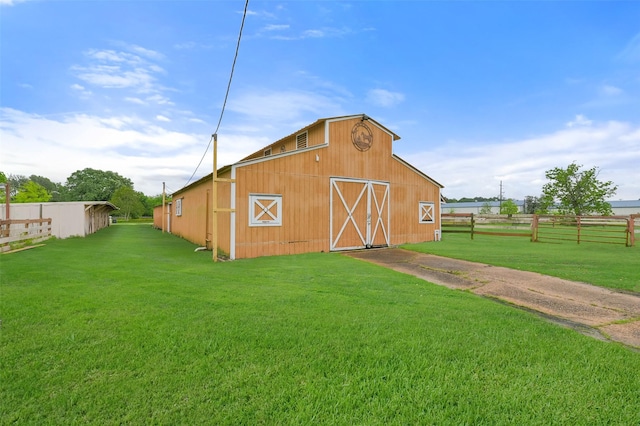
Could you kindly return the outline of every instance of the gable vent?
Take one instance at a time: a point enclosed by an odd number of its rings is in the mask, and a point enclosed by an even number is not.
[[[297,149],[300,149],[307,148],[308,144],[308,134],[309,133],[306,132],[299,134],[296,137],[296,145]]]

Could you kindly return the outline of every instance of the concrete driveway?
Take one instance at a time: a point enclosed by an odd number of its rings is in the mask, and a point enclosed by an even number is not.
[[[421,278],[432,283],[455,289],[467,290],[476,294],[512,304],[535,312],[554,322],[599,339],[616,341],[635,348],[640,348],[640,294],[622,292],[536,273],[425,254],[394,248],[348,251],[348,256],[370,262]]]

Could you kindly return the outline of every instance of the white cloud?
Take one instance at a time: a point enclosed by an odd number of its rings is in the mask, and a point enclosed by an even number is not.
[[[153,95],[146,98],[147,101],[159,105],[174,105],[174,103],[168,98],[162,95],[156,94],[157,95]]]
[[[259,89],[240,93],[229,103],[228,108],[233,111],[245,115],[250,121],[261,120],[267,120],[273,122],[290,123],[307,115],[311,115],[316,118],[327,116],[332,116],[342,109],[335,98],[312,92],[300,91],[274,91]]]
[[[116,52],[113,50],[103,50],[91,49],[85,52],[85,56],[103,62],[119,62],[140,63],[141,61],[138,57],[133,55],[120,52]]]
[[[37,174],[58,182],[64,182],[73,172],[89,167],[101,170],[111,170],[134,181],[135,189],[151,196],[160,193],[163,180],[172,191],[182,188],[202,157],[210,136],[176,132],[135,117],[127,116],[100,117],[82,114],[70,115],[55,119],[8,108],[0,108],[0,137],[3,147],[2,172],[23,175]],[[252,137],[226,133],[219,141],[218,161],[220,165],[231,164],[271,142],[265,137]],[[195,178],[211,173],[211,164],[208,160],[203,163]]]
[[[187,42],[175,43],[173,46],[174,49],[179,50],[185,50],[206,49],[211,49],[215,47],[214,45],[208,44],[204,44],[199,42],[191,41],[185,41]]]
[[[290,28],[290,25],[286,24],[282,24],[278,25],[274,24],[271,24],[264,27],[263,26],[263,30],[268,31],[278,31],[285,30]]]
[[[78,84],[73,84],[69,87],[82,98],[87,98],[92,95],[92,92],[88,90],[83,86]]]
[[[581,105],[582,108],[599,108],[597,109],[606,108],[617,107],[634,102],[633,96],[626,94],[624,90],[616,86],[605,84],[596,88],[596,96],[591,100]]]
[[[385,107],[390,107],[395,106],[403,102],[405,98],[404,94],[397,92],[393,92],[383,89],[373,89],[368,91],[366,98],[368,102],[369,102],[376,106]]]
[[[75,65],[70,68],[83,83],[106,89],[129,89],[137,93],[156,93],[163,90],[158,81],[158,75],[165,73],[164,68],[148,60],[162,60],[163,54],[135,45],[126,46],[136,53],[104,49],[90,49],[84,52],[86,63],[81,65]]]
[[[265,11],[263,10],[259,11],[248,9],[246,12],[247,17],[248,16],[253,16],[260,17],[268,19],[275,19],[276,15],[270,12]],[[242,11],[238,11],[237,13],[239,14],[243,14],[244,12]],[[280,5],[279,7],[276,8],[280,8]]]
[[[146,103],[146,102],[139,98],[135,97],[125,97],[124,100],[128,102],[140,105],[145,105]]]
[[[128,45],[128,50],[130,50],[138,54],[154,60],[160,60],[164,59],[164,55],[162,53],[136,45]]]
[[[603,85],[600,89],[600,93],[604,95],[605,96],[617,96],[622,94],[623,90],[615,86],[609,85]]]
[[[127,88],[133,88],[140,92],[148,92],[153,84],[155,79],[148,70],[139,68],[125,71],[119,67],[109,66],[91,66],[89,67],[74,67],[74,71],[77,71],[77,77],[85,82],[89,84],[106,88],[114,88],[118,89]]]
[[[307,30],[303,32],[303,37],[306,38],[320,38],[325,36],[326,35],[325,31],[316,29],[310,29],[312,30]]]
[[[177,43],[172,46],[176,49],[181,50],[190,50],[195,48],[199,45],[197,43],[192,41],[187,41],[189,42]]]
[[[171,119],[162,115],[157,115],[156,118],[156,120],[163,122],[171,122]]]
[[[640,162],[640,125],[612,121],[604,123],[593,123],[589,126],[575,126],[540,136],[507,143],[467,144],[451,142],[429,151],[401,156],[445,186],[442,194],[454,198],[480,196],[498,196],[499,185],[502,180],[506,197],[522,199],[526,195],[539,195],[545,181],[544,172],[555,167],[565,167],[574,161],[586,168],[599,167],[601,180],[610,180],[619,186],[616,199],[640,199],[640,173],[637,166]]]
[[[202,157],[211,135],[180,132],[169,129],[167,121],[148,121],[135,116],[114,115],[101,117],[84,114],[69,115],[51,118],[2,107],[0,111],[0,138],[3,144],[2,171],[22,175],[38,174],[63,183],[72,172],[89,167],[114,171],[133,180],[136,189],[150,195],[160,193],[163,180],[173,192],[183,186]],[[564,167],[574,161],[587,167],[597,166],[601,169],[600,180],[612,180],[619,188],[616,198],[633,199],[640,198],[640,174],[637,167],[640,162],[640,124],[610,121],[605,123],[592,122],[589,126],[566,127],[551,133],[507,143],[467,144],[453,141],[418,153],[398,154],[445,186],[443,194],[450,197],[497,195],[501,179],[508,198],[522,198],[527,195],[538,195],[545,180],[544,172],[554,167]],[[257,114],[256,120],[242,119],[243,125],[235,127],[228,125],[219,137],[219,165],[231,164],[282,136],[313,121],[292,107],[287,107],[287,101],[317,101],[316,97],[303,93],[291,92],[283,100],[274,93],[267,92],[256,98],[245,97],[246,101],[263,100],[266,111],[243,111]],[[274,135],[266,134],[265,118],[271,114],[269,107],[277,107],[285,116],[285,121],[276,121]],[[194,180],[211,172],[210,160],[205,159]],[[406,140],[395,147],[400,149],[409,146]],[[334,114],[314,114],[313,119]]]
[[[277,40],[290,41],[307,39],[312,38],[316,39],[321,38],[333,38],[342,37],[353,33],[354,31],[347,27],[338,28],[336,27],[324,27],[320,28],[307,29],[297,33],[284,35],[280,33],[275,33],[272,31],[265,33],[271,38]],[[276,26],[279,31],[283,31],[290,28],[284,28],[284,26]],[[269,27],[266,27],[262,30],[265,30]]]
[[[626,62],[636,62],[640,61],[640,32],[632,38],[621,52],[617,55],[617,59]]]
[[[587,118],[583,115],[581,114],[577,114],[579,115],[576,115],[574,120],[571,121],[566,123],[566,126],[569,127],[590,126],[593,122]]]

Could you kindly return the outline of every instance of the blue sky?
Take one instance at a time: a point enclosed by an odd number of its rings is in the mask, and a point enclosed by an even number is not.
[[[435,1],[250,1],[230,95],[219,134],[219,164],[229,164],[319,118],[365,113],[401,136],[393,151],[444,185],[445,197],[498,196],[500,180],[508,199],[540,194],[545,170],[578,162],[587,168],[599,166],[601,180],[611,180],[619,186],[615,199],[640,199],[640,1],[451,2]],[[163,180],[171,192],[185,185],[202,157],[219,118],[242,17],[244,1],[32,1],[0,0],[0,169],[8,174],[40,175],[62,183],[73,172],[87,167],[114,171],[133,180],[136,189],[150,195],[161,193]],[[193,179],[211,172],[210,150]]]

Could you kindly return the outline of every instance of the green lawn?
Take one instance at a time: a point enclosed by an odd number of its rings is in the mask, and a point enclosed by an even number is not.
[[[626,247],[620,244],[583,243],[564,241],[557,243],[539,242],[533,243],[526,237],[509,237],[482,235],[475,235],[473,241],[468,234],[445,234],[440,242],[404,245],[403,248],[416,251],[517,269],[537,272],[562,278],[584,282],[604,287],[640,292],[640,243],[634,247]]]
[[[210,252],[194,252],[195,245],[145,225],[130,226],[115,225],[89,237],[51,241],[45,247],[0,256],[0,424],[393,424],[640,424],[640,354],[621,345],[596,340],[543,321],[536,316],[462,291],[454,291],[338,254],[313,254],[213,263]]]

